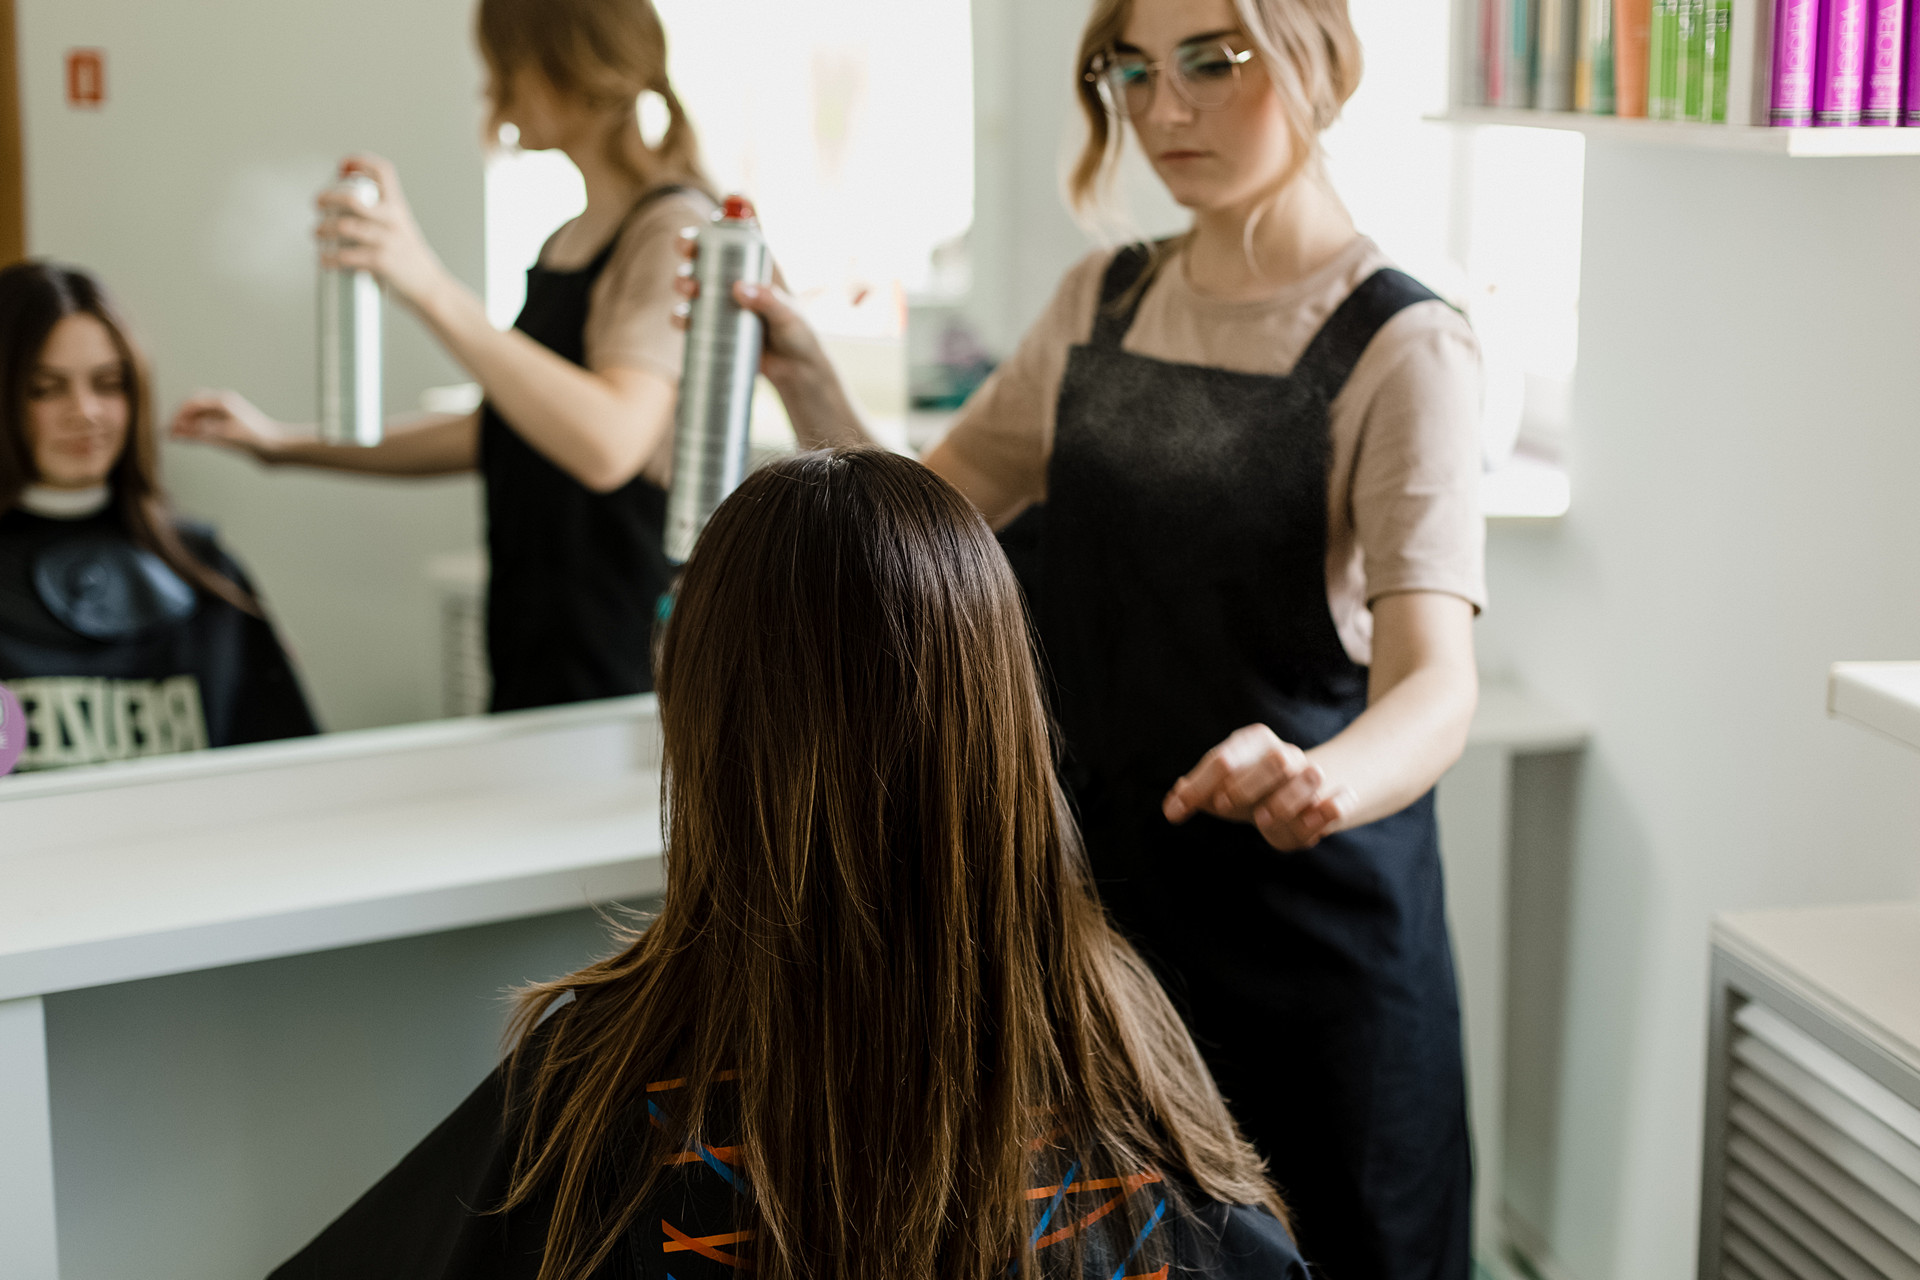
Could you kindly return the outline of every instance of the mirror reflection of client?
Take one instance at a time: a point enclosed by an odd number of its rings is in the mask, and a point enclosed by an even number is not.
[[[317,731],[296,677],[240,568],[205,528],[176,520],[159,487],[145,362],[97,281],[80,270],[30,261],[0,270],[0,678],[21,698],[30,732],[22,769],[60,767],[311,734]]]
[[[549,239],[529,274],[526,303],[512,331],[495,330],[480,299],[445,269],[423,239],[391,165],[368,156],[349,163],[378,181],[383,197],[371,211],[324,199],[321,237],[357,241],[327,263],[371,272],[419,317],[483,388],[487,399],[476,413],[426,416],[397,426],[377,447],[332,446],[311,439],[311,430],[279,424],[232,391],[193,398],[177,412],[174,435],[232,446],[261,460],[390,475],[444,475],[478,469],[485,484],[490,573],[487,632],[495,711],[643,692],[652,687],[647,655],[658,603],[671,578],[663,547],[665,502],[683,337],[672,325],[678,232],[705,221],[713,208],[693,132],[667,79],[664,33],[647,0],[481,0],[476,25],[488,69],[492,123],[516,125],[521,148],[562,150],[584,177],[588,206]],[[655,146],[640,133],[635,103],[647,92],[664,99],[671,122]]]
[[[784,459],[757,472],[715,513],[685,571],[659,655],[659,685],[671,808],[666,898],[652,926],[617,955],[523,995],[513,1056],[399,1165],[275,1276],[280,1280],[677,1277],[842,1280],[1152,1276],[1306,1280],[1275,1198],[1164,992],[1104,916],[1053,768],[1047,720],[1017,585],[986,524],[962,496],[917,463],[879,450]]]

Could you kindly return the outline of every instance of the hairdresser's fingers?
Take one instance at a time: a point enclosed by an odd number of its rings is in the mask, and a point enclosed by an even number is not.
[[[1283,818],[1264,805],[1256,811],[1253,822],[1265,840],[1278,851],[1291,851],[1312,848],[1326,836],[1344,828],[1356,807],[1357,799],[1352,789],[1342,786],[1330,790],[1291,818]]]
[[[382,203],[402,203],[404,198],[396,167],[385,158],[373,153],[356,153],[344,159],[341,168],[343,174],[359,173],[372,178],[380,190]]]
[[[689,263],[697,257],[700,229],[696,224],[681,228],[677,235],[675,245],[676,253]]]
[[[316,239],[346,243],[369,244],[380,243],[390,238],[395,230],[394,224],[372,218],[360,213],[337,213],[322,220],[315,231]]]
[[[1259,802],[1261,807],[1288,821],[1296,819],[1312,805],[1328,793],[1328,782],[1318,764],[1309,763],[1283,786],[1278,788]]]
[[[1299,747],[1268,732],[1254,737],[1240,761],[1230,763],[1226,775],[1216,790],[1216,799],[1236,811],[1246,811],[1277,790],[1289,784],[1309,767],[1306,755]]]
[[[1205,754],[1188,773],[1176,781],[1163,800],[1163,812],[1170,821],[1181,823],[1197,811],[1214,811],[1230,805],[1224,789],[1236,774],[1259,767],[1275,754],[1276,747],[1286,745],[1265,725],[1250,725],[1237,730]]]
[[[827,358],[814,331],[789,294],[774,285],[736,282],[733,287],[734,296],[739,305],[761,317],[765,325],[765,349],[768,356],[795,364],[826,363]]]

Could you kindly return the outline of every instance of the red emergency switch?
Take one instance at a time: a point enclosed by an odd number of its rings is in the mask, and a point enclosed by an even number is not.
[[[105,101],[105,65],[104,51],[96,48],[79,48],[68,51],[66,63],[67,100],[70,107],[82,109],[98,109]]]

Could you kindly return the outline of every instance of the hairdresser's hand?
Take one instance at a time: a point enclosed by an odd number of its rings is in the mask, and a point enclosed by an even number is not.
[[[739,282],[734,285],[734,299],[743,308],[760,316],[765,324],[761,370],[781,391],[812,374],[830,371],[830,364],[819,340],[796,306],[776,268],[771,286]],[[698,250],[698,227],[683,229],[677,247],[682,259],[675,287],[684,300],[676,309],[674,323],[683,330],[689,322],[692,302],[699,294],[699,285],[693,274]]]
[[[1309,753],[1281,739],[1266,725],[1251,725],[1238,730],[1206,754],[1190,772],[1176,782],[1163,801],[1163,812],[1170,822],[1181,824],[1196,813],[1207,813],[1226,820],[1252,823],[1272,847],[1285,852],[1309,848],[1340,827],[1357,803],[1352,789],[1329,779]]]
[[[171,422],[169,434],[173,439],[216,444],[248,454],[262,461],[274,462],[281,451],[298,433],[270,418],[242,396],[232,391],[199,392],[182,403]]]
[[[454,282],[421,233],[407,202],[393,164],[375,155],[354,155],[343,164],[342,173],[357,173],[372,178],[380,189],[380,200],[369,208],[344,191],[324,191],[316,203],[322,219],[314,234],[321,244],[323,266],[369,272],[382,282],[399,300],[421,312],[437,294]]]

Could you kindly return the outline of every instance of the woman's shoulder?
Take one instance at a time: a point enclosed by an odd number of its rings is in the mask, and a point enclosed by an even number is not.
[[[1462,310],[1447,300],[1440,291],[1398,263],[1368,237],[1360,236],[1346,261],[1346,270],[1337,292],[1342,299],[1356,296],[1365,288],[1370,304],[1389,310],[1374,339],[1385,354],[1423,343],[1455,348],[1478,363],[1478,347],[1473,330]]]
[[[1189,1206],[1174,1225],[1175,1272],[1215,1280],[1306,1280],[1309,1273],[1287,1227],[1264,1206],[1229,1204],[1203,1199]]]
[[[675,267],[679,265],[674,241],[684,229],[705,224],[711,218],[716,207],[712,199],[697,188],[681,186],[665,190],[651,197],[632,214],[619,231],[614,256],[614,267],[638,257],[649,258],[663,254],[671,256]]]

